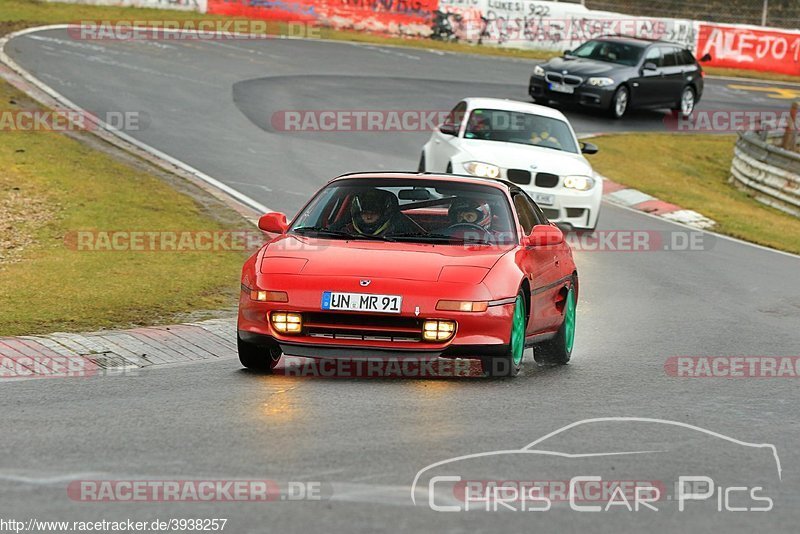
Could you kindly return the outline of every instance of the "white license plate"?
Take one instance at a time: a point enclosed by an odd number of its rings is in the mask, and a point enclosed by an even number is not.
[[[551,91],[569,94],[574,94],[574,87],[569,86],[564,84],[554,83],[549,83],[549,87]]]
[[[366,312],[389,313],[400,313],[402,301],[402,297],[395,295],[387,295],[337,292],[327,291],[322,294],[321,309],[326,310],[357,311]]]
[[[535,193],[534,196],[534,200],[537,204],[544,205],[553,205],[555,202],[555,196],[551,194]]]

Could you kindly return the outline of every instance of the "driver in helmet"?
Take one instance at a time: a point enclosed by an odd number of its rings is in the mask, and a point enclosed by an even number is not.
[[[371,189],[356,195],[351,204],[351,221],[345,229],[349,232],[364,236],[381,236],[387,234],[413,232],[414,230],[400,211],[397,197],[389,191],[378,189]]]
[[[448,213],[451,224],[451,228],[461,225],[466,229],[470,226],[478,226],[489,233],[492,223],[492,215],[490,206],[486,203],[468,199],[456,199],[450,206]]]

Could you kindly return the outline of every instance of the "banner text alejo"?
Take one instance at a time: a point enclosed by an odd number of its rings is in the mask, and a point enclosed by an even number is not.
[[[152,40],[165,41],[261,40],[287,37],[292,38],[321,38],[320,28],[307,22],[291,21],[281,26],[281,33],[270,33],[270,29],[279,29],[274,23],[271,27],[266,20],[135,20],[97,21],[82,21],[70,24],[67,30],[69,36],[74,40],[97,41],[147,41]]]
[[[673,377],[696,378],[800,378],[800,356],[674,356],[668,358],[664,366],[666,374]]]

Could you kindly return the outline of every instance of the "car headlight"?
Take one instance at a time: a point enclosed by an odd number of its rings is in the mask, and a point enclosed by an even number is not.
[[[588,84],[594,86],[603,87],[612,85],[616,82],[611,78],[605,77],[593,77],[588,79]]]
[[[576,176],[565,176],[563,182],[564,187],[580,191],[585,191],[589,190],[594,186],[595,182],[593,178],[586,176],[574,175]]]
[[[533,70],[533,74],[536,76],[543,76],[545,75],[545,71],[540,65],[536,65]]]
[[[498,178],[500,175],[500,169],[498,166],[487,163],[475,161],[464,163],[465,170],[470,174],[474,176],[490,178]]]

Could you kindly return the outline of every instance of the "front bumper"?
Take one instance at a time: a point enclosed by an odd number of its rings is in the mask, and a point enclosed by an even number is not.
[[[547,217],[550,222],[567,224],[577,229],[590,229],[596,226],[602,200],[602,182],[596,177],[597,182],[590,191],[574,191],[559,186],[553,189],[525,186],[521,186],[535,201],[538,194],[553,195],[553,204],[537,203]]]
[[[463,358],[467,359],[500,357],[508,353],[510,347],[506,344],[474,345],[466,345],[452,344],[443,348],[419,350],[415,350],[395,348],[391,349],[372,348],[361,346],[331,346],[321,343],[314,343],[292,342],[276,339],[270,335],[258,334],[253,332],[240,330],[238,334],[243,341],[261,346],[269,346],[277,344],[284,355],[318,359],[338,359],[357,360],[394,359],[427,360],[442,358]]]
[[[353,291],[353,286],[358,287],[359,279],[343,280],[339,277],[304,277],[304,284],[299,284],[288,275],[271,275],[269,290],[287,291],[289,298],[287,303],[260,302],[251,300],[248,290],[243,289],[240,295],[238,322],[239,337],[244,341],[261,345],[278,344],[284,354],[303,357],[356,359],[381,358],[390,355],[404,358],[477,357],[502,354],[509,343],[513,310],[513,299],[506,299],[488,307],[487,311],[478,313],[439,311],[435,309],[440,296],[434,296],[429,282],[404,281],[402,289],[398,290],[395,281],[373,279],[368,292],[376,294],[402,294],[403,302],[400,314],[381,314],[382,324],[378,327],[370,320],[375,314],[355,312],[325,312],[321,310],[322,291],[326,290]],[[428,319],[451,320],[457,324],[454,336],[446,342],[429,342],[421,338],[421,323]],[[268,319],[270,311],[296,312],[303,315],[304,326],[302,333],[294,335],[277,332]],[[453,284],[452,293],[442,299],[469,300],[457,292],[463,291],[463,284]],[[391,331],[405,329],[405,334],[393,335]],[[359,331],[352,325],[360,325],[362,318],[364,326]],[[338,328],[346,324],[350,329],[345,331]],[[383,328],[385,332],[370,329]]]
[[[534,100],[549,101],[554,101],[563,104],[571,104],[598,109],[606,109],[610,108],[613,96],[616,89],[616,85],[604,87],[590,86],[584,82],[574,87],[574,92],[571,94],[553,91],[550,88],[550,84],[544,78],[535,75],[530,77],[529,88],[529,94]]]

